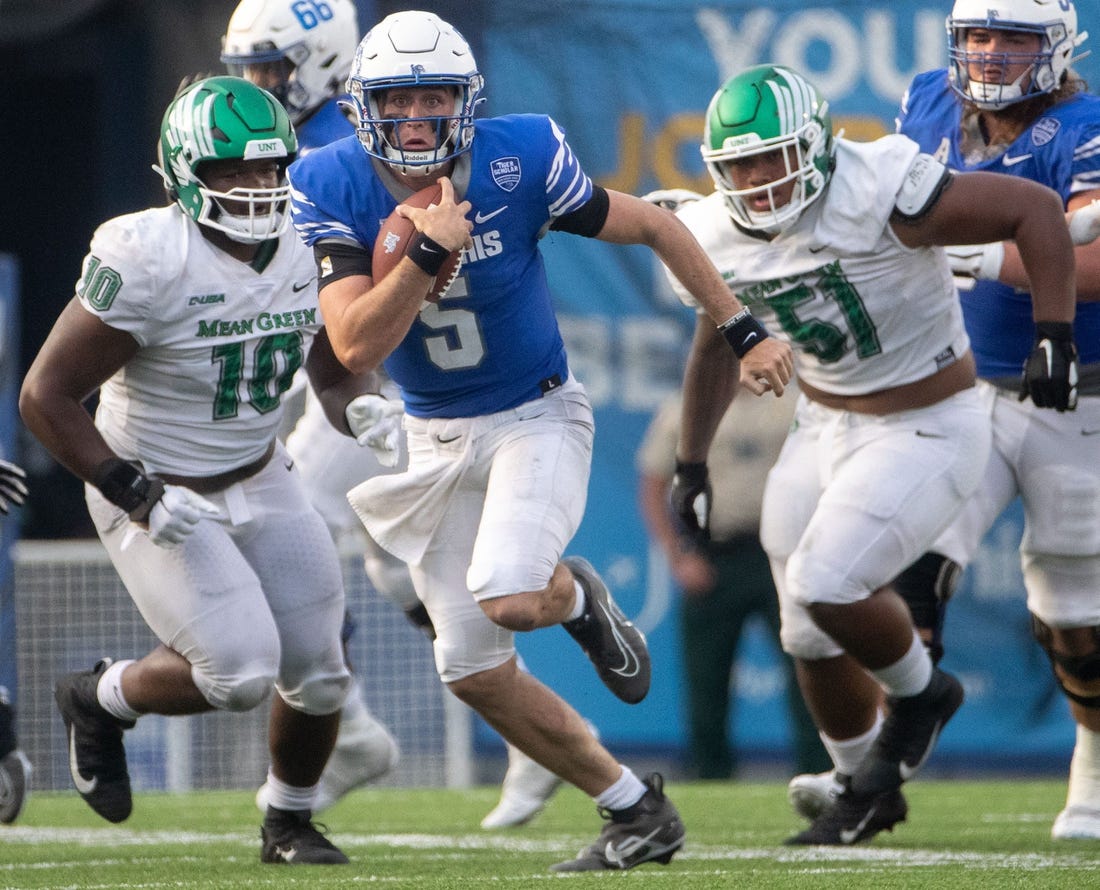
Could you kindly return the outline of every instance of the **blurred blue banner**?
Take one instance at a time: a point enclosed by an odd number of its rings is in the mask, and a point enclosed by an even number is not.
[[[19,266],[14,256],[0,253],[0,458],[11,460],[15,450],[16,438],[20,317],[19,306]],[[11,549],[19,534],[19,511],[16,507],[9,516],[0,516],[0,684],[9,690],[14,703],[17,699],[15,614]]]
[[[783,0],[760,6],[725,2],[549,2],[538,4],[490,4],[477,36],[481,67],[487,78],[487,113],[547,112],[560,123],[589,174],[602,185],[637,194],[659,187],[712,188],[697,152],[706,102],[724,79],[745,66],[771,61],[789,65],[805,73],[831,101],[835,125],[853,139],[871,139],[890,131],[901,95],[914,73],[946,64],[945,4],[844,2],[818,6]],[[671,298],[648,250],[621,248],[560,234],[548,236],[544,245],[574,372],[585,383],[597,410],[596,450],[586,518],[570,550],[586,555],[608,579],[621,605],[648,634],[654,665],[653,690],[642,704],[628,708],[605,691],[575,645],[558,628],[526,636],[519,643],[530,668],[596,723],[610,746],[670,751],[684,746],[682,684],[673,590],[661,559],[650,552],[635,498],[634,452],[653,410],[679,383],[693,318]],[[969,702],[945,733],[940,754],[992,762],[1009,757],[1063,768],[1073,743],[1073,727],[1040,650],[1030,637],[1016,552],[1022,521],[1017,507],[992,532],[950,610],[947,665],[965,678]],[[738,673],[734,729],[742,752],[783,757],[788,735],[775,656],[760,632],[747,636]],[[1087,79],[1100,84],[1100,59],[1089,57],[1076,67]],[[1082,29],[1097,18],[1097,0],[1077,5]],[[482,727],[478,740],[490,745],[491,734]]]

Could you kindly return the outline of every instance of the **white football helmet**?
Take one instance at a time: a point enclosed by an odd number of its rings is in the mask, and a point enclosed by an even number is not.
[[[983,109],[999,109],[1057,89],[1074,58],[1075,49],[1087,38],[1087,32],[1077,33],[1077,13],[1072,0],[957,0],[946,22],[949,54],[949,75],[952,89],[966,100]],[[972,27],[998,31],[1019,31],[1041,36],[1040,50],[1034,54],[992,54],[966,51],[966,31]],[[970,78],[968,65],[983,61],[993,61],[1004,65],[1028,62],[1031,66],[1014,80],[978,81]]]
[[[280,100],[296,126],[327,101],[343,92],[360,35],[356,8],[352,0],[317,0],[307,3],[290,0],[242,0],[232,15],[224,38],[221,59],[231,74],[250,79],[250,66],[279,65],[282,69],[278,84],[261,79],[256,81]]]
[[[444,163],[469,149],[474,133],[473,116],[484,83],[468,44],[458,31],[433,13],[421,11],[407,11],[391,14],[369,31],[358,47],[347,87],[357,115],[357,131],[361,143],[368,154],[383,161],[399,174],[422,176],[432,173]],[[381,111],[386,90],[396,87],[452,87],[455,92],[453,115],[417,119],[431,121],[437,131],[436,148],[430,151],[404,150],[394,123],[384,118]]]

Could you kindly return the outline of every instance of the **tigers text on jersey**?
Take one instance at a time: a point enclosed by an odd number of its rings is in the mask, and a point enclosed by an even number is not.
[[[806,209],[796,223],[770,241],[751,236],[734,226],[720,192],[683,206],[677,214],[697,238],[732,291],[773,334],[788,341],[794,350],[797,376],[818,389],[843,396],[868,394],[924,378],[966,354],[968,343],[946,257],[940,248],[911,249],[901,244],[888,223],[908,176],[943,176],[942,165],[930,165],[911,140],[895,135],[864,144],[838,138],[835,170],[823,196]],[[684,302],[693,305],[690,294],[670,275],[674,289]]]
[[[1082,92],[1049,108],[1000,153],[968,164],[962,152],[961,133],[962,105],[948,85],[947,73],[944,69],[918,74],[907,91],[898,119],[899,131],[918,142],[922,151],[929,153],[953,170],[994,172],[1026,178],[1050,187],[1061,196],[1064,204],[1077,192],[1100,189],[1100,98]],[[960,295],[965,321],[973,345],[979,376],[989,379],[1018,378],[1035,341],[1031,295],[996,281],[982,281]],[[1100,302],[1079,302],[1074,327],[1081,364],[1100,363]]]
[[[112,328],[128,332],[140,345],[139,351],[102,386],[95,424],[119,457],[142,460],[146,471],[192,476],[211,476],[259,459],[273,440],[282,413],[281,398],[322,324],[316,296],[315,269],[310,252],[289,229],[280,237],[277,250],[262,273],[211,245],[175,204],[115,218],[97,228],[76,291],[82,306]]]
[[[592,186],[555,122],[543,115],[512,115],[476,121],[472,149],[458,159],[469,170],[469,183],[459,198],[472,202],[473,246],[465,251],[462,272],[441,301],[425,305],[403,341],[385,361],[385,369],[401,389],[407,412],[416,416],[470,417],[502,411],[539,397],[543,380],[568,378],[567,358],[555,316],[538,242],[553,218],[575,211],[591,198]],[[326,239],[352,240],[369,252],[383,223],[397,204],[355,136],[313,151],[290,168],[295,227],[310,246]]]

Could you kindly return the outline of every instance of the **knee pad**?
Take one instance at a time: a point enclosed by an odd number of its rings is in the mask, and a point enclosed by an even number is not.
[[[783,651],[795,658],[807,661],[813,661],[836,657],[845,652],[840,646],[814,623],[809,614],[804,608],[783,607],[780,638]]]
[[[231,678],[211,678],[200,674],[193,669],[193,679],[203,696],[214,708],[236,712],[248,711],[254,709],[266,700],[276,679],[274,672],[259,672],[248,674],[239,674]]]
[[[907,604],[916,627],[920,630],[929,631],[932,637],[925,642],[934,664],[938,664],[944,653],[942,638],[947,603],[954,594],[963,568],[957,562],[937,553],[928,552],[904,570],[894,579],[892,586]]]
[[[286,703],[293,709],[306,714],[319,716],[333,713],[342,707],[352,686],[352,676],[345,670],[338,674],[323,674],[317,673],[306,676],[295,690],[280,689],[280,694]]]
[[[447,623],[436,627],[438,635],[433,646],[437,671],[443,683],[450,683],[499,666],[515,655],[513,634],[493,624],[483,615],[471,615],[460,621]]]
[[[1082,655],[1072,656],[1055,652],[1053,648],[1053,635],[1050,627],[1033,614],[1031,620],[1033,634],[1050,659],[1055,678],[1065,695],[1071,700],[1085,707],[1096,709],[1100,709],[1100,627],[1092,628],[1094,643],[1096,647],[1092,652]]]

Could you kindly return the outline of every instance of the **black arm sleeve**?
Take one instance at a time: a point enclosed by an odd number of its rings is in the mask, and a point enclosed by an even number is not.
[[[591,199],[577,210],[556,218],[550,225],[550,230],[557,230],[588,237],[594,237],[598,235],[606,221],[609,209],[609,197],[605,189],[594,184]]]
[[[318,272],[318,280],[321,287],[340,279],[354,275],[372,275],[372,253],[360,245],[347,241],[323,240],[316,243],[313,248],[315,261]]]

